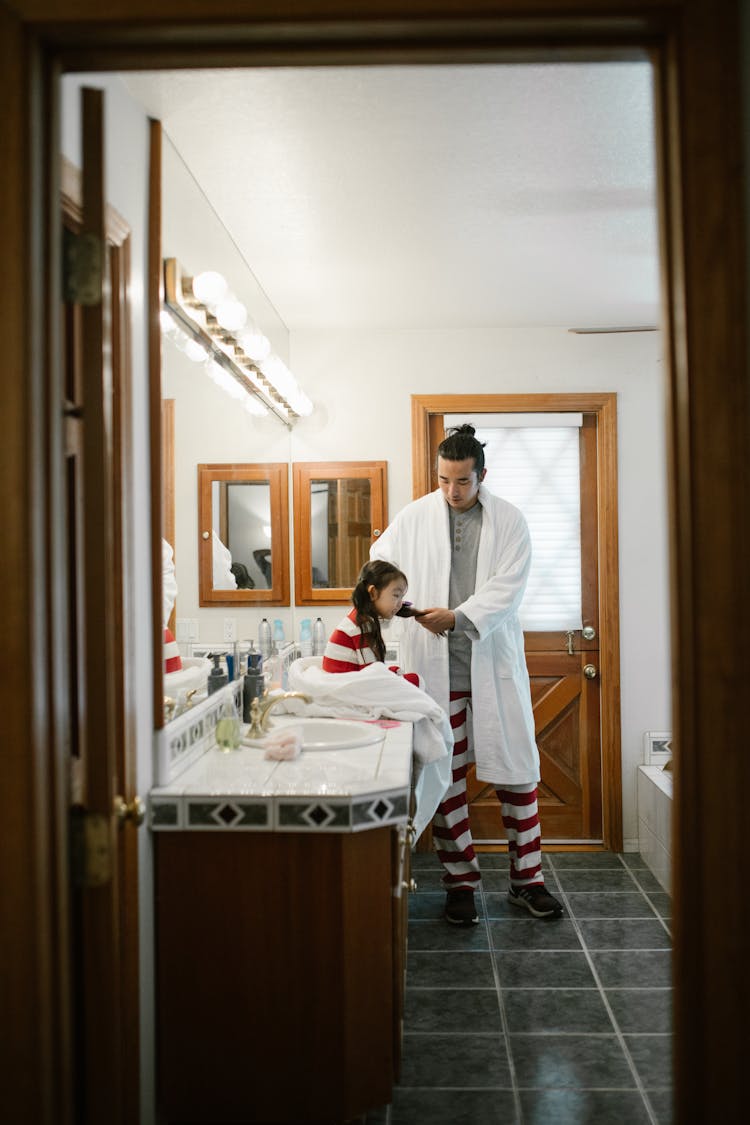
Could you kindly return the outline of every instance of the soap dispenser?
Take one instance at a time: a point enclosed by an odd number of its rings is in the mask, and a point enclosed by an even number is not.
[[[243,678],[243,722],[248,725],[251,721],[251,707],[253,700],[262,696],[264,689],[263,654],[251,647],[248,653],[248,661],[247,670]]]
[[[208,657],[214,661],[214,665],[207,679],[207,690],[208,696],[224,686],[228,683],[228,675],[220,666],[222,653],[209,653]]]

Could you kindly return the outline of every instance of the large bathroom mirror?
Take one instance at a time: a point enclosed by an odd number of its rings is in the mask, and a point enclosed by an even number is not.
[[[289,605],[288,466],[285,462],[262,464],[199,464],[198,469],[199,547],[199,593],[201,606],[270,605]]]
[[[365,461],[360,462],[297,462],[293,464],[293,493],[295,552],[295,580],[296,602],[301,605],[331,605],[348,601],[362,565],[367,560],[372,542],[387,524],[387,461]]]

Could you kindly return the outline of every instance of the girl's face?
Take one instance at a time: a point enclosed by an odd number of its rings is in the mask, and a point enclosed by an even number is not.
[[[401,607],[407,588],[402,579],[395,578],[379,591],[373,584],[367,588],[374,608],[379,617],[389,621]]]

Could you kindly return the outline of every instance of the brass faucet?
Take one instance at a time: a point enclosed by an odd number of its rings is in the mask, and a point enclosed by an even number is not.
[[[260,739],[270,728],[269,712],[276,704],[287,699],[297,698],[307,703],[312,702],[312,698],[303,692],[287,691],[269,697],[266,691],[262,697],[257,697],[252,700],[250,710],[250,726],[246,737],[253,739]]]

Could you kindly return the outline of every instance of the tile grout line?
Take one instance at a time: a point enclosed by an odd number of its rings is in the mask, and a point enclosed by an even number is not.
[[[595,981],[616,1036],[636,1084],[636,1088],[640,1094],[652,1125],[660,1125],[639,1075],[633,1059],[614,1013],[609,1003],[608,999],[582,931],[571,909],[567,894],[560,885],[560,881],[554,863],[550,857],[549,861],[558,886],[558,892],[564,900],[568,915],[581,944],[584,953]],[[620,859],[621,866],[626,867],[625,863]]]
[[[483,883],[481,881],[478,888],[481,898],[483,923],[486,929],[488,948],[500,1014],[511,1083],[518,1125],[523,1125],[523,1114],[519,1088],[513,1056],[511,1049],[510,1031],[493,943],[486,903]]]
[[[670,928],[651,902],[648,896],[649,894],[640,883],[632,870],[623,861],[623,865],[630,875],[641,894],[642,893],[646,899],[650,908],[651,908],[667,933],[671,940],[672,936]],[[661,892],[650,892],[653,893],[666,893],[662,887]]]

